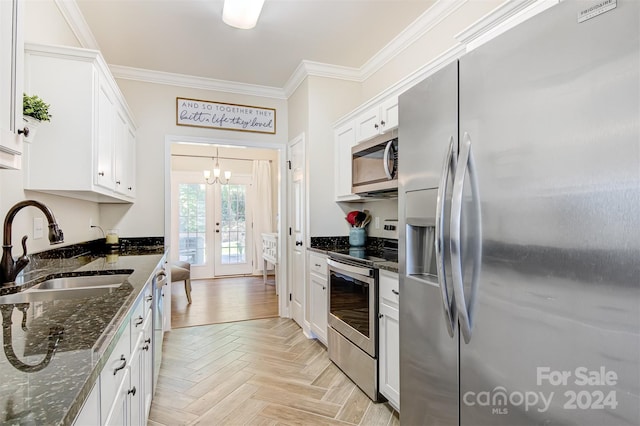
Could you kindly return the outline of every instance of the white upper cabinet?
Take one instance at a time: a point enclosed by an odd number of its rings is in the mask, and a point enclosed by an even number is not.
[[[27,44],[25,50],[25,89],[38,95],[50,104],[51,122],[41,125],[36,138],[32,143],[25,144],[25,189],[40,191],[97,202],[133,202],[135,198],[135,156],[136,152],[135,127],[127,105],[107,66],[99,52],[92,50],[64,47]]]
[[[23,138],[21,134],[24,128],[22,116],[23,72],[23,59],[24,55],[22,30],[24,1],[19,0],[1,0],[0,5],[0,168],[20,169],[22,164]]]
[[[356,140],[355,136],[356,130],[354,121],[351,121],[346,124],[334,130],[334,145],[335,160],[334,164],[335,188],[335,201],[348,201],[362,198],[352,193],[352,158],[351,149],[356,144]]]
[[[358,115],[355,120],[355,130],[356,144],[392,130],[398,127],[398,96],[393,96],[378,104]]]

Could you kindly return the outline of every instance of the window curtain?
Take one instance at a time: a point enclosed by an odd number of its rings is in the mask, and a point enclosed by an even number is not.
[[[261,273],[264,266],[262,259],[262,233],[271,233],[273,223],[271,166],[269,160],[253,160],[252,186],[253,196],[253,209],[252,213],[253,221],[254,267],[254,273]]]

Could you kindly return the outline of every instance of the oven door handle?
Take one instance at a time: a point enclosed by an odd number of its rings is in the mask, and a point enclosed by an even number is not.
[[[360,267],[346,264],[339,262],[334,261],[331,259],[327,259],[327,264],[332,267],[338,270],[351,273],[358,274],[367,277],[373,276],[373,270],[370,268]]]

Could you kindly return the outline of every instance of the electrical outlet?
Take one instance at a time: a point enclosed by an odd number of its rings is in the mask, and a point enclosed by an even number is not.
[[[379,217],[375,217],[374,221],[375,229],[380,229],[380,219]]]
[[[43,217],[35,217],[33,221],[33,240],[42,239],[44,235],[43,221]]]

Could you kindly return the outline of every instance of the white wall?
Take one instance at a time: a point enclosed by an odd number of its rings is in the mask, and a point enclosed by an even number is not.
[[[504,2],[504,0],[486,0],[478,1],[472,0],[466,2],[459,8],[445,19],[439,22],[421,37],[408,46],[399,54],[389,61],[375,73],[362,83],[362,102],[367,101],[386,89],[427,64],[451,48],[459,44],[454,36],[459,33]]]
[[[340,117],[355,107],[360,95],[361,88],[358,83],[321,77],[308,77],[309,89],[309,133],[307,137],[308,146],[307,155],[309,168],[308,172],[309,180],[308,184],[310,228],[308,236],[322,236],[343,235],[345,231],[343,228],[344,222],[341,208],[335,201],[334,138],[332,125]]]
[[[134,115],[137,126],[137,200],[132,206],[114,205],[101,205],[100,210],[102,220],[106,226],[119,228],[124,236],[147,236],[164,235],[164,217],[162,213],[164,204],[164,181],[165,135],[193,136],[242,142],[247,141],[272,144],[285,144],[287,140],[287,105],[285,100],[242,95],[140,82],[128,80],[118,80],[119,85]],[[176,97],[181,97],[272,108],[276,108],[276,135],[179,126],[175,125],[176,109]]]

